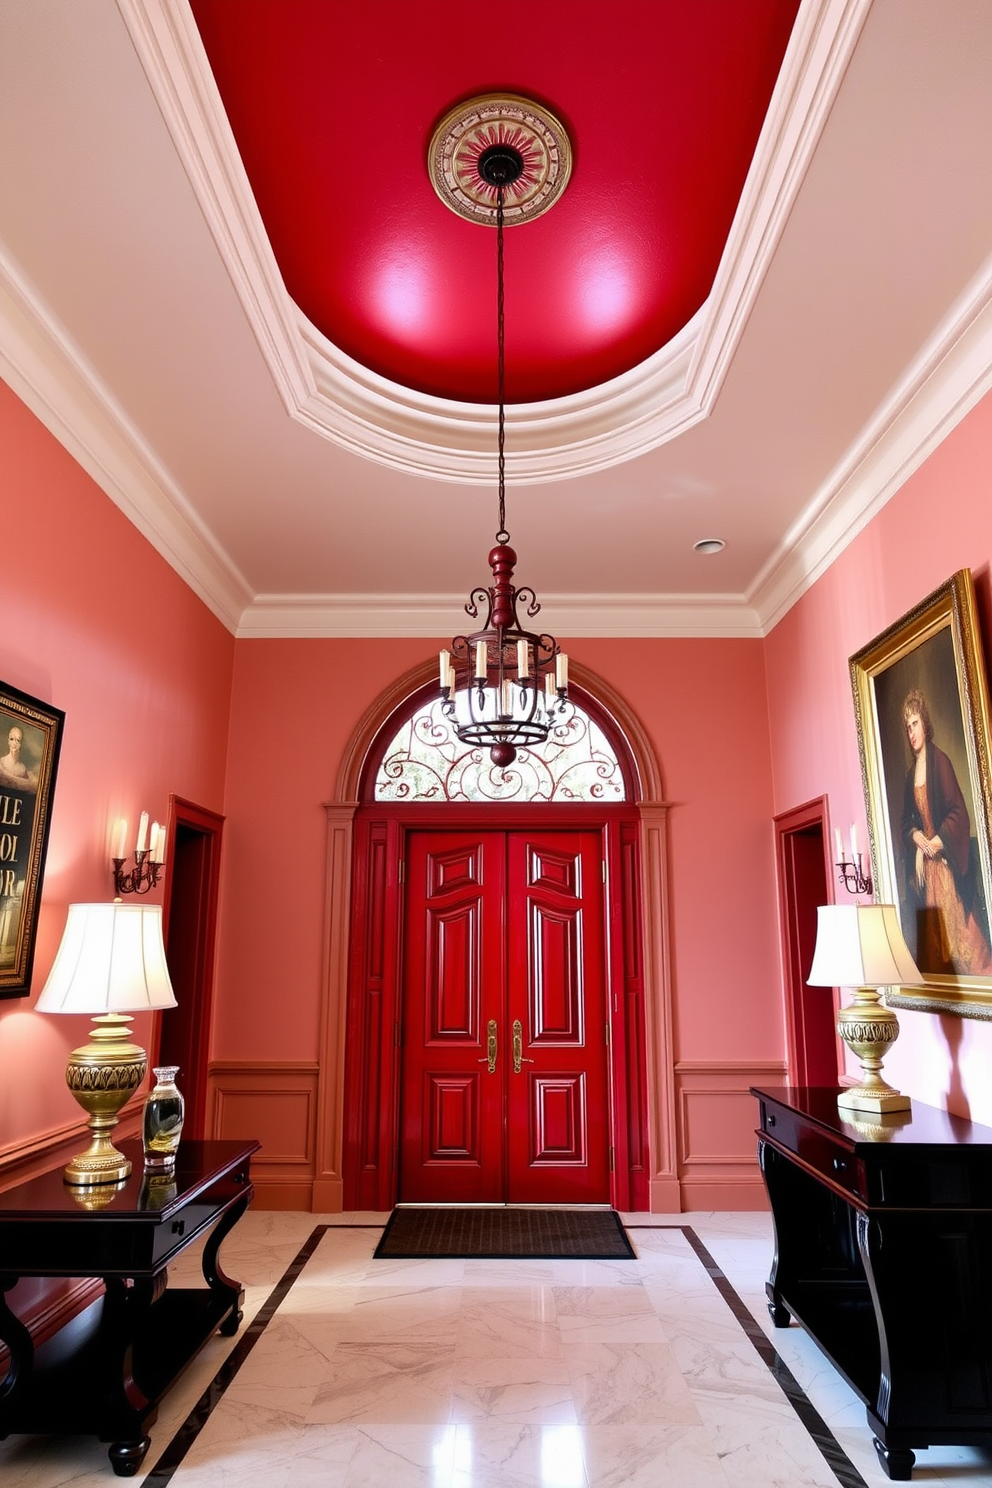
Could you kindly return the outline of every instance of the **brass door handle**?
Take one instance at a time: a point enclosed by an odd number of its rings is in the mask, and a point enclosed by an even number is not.
[[[515,1019],[512,1026],[512,1042],[513,1070],[515,1074],[520,1074],[523,1063],[532,1063],[536,1061],[522,1055],[523,1040],[521,1020]]]
[[[488,1063],[488,1073],[493,1074],[496,1070],[498,1049],[497,1044],[497,1023],[495,1019],[490,1019],[487,1026],[487,1055],[480,1059],[479,1063]]]

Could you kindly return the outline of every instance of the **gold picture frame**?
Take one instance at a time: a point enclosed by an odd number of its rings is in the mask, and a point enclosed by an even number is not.
[[[23,997],[29,994],[53,798],[65,713],[0,682],[0,998]]]
[[[989,921],[992,902],[992,791],[988,690],[970,570],[961,570],[849,660],[870,840],[875,900],[896,905],[904,935],[925,980],[923,988],[890,988],[885,999],[898,1006],[992,1020],[992,940]]]

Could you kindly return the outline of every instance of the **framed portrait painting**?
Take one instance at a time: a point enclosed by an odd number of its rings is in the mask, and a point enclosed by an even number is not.
[[[65,714],[0,682],[0,998],[22,997],[29,992],[51,811],[64,718]]]
[[[896,905],[906,941],[926,982],[923,987],[890,990],[886,999],[897,1005],[992,1019],[992,943],[988,918],[992,899],[992,807],[988,691],[970,571],[962,570],[850,659],[876,900]]]

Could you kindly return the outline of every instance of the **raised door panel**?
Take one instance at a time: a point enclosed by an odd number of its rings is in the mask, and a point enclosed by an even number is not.
[[[533,1042],[559,1044],[565,1043],[582,1044],[584,1035],[584,967],[582,953],[583,911],[578,903],[565,908],[553,908],[530,897],[527,906],[527,972],[530,1034]]]
[[[428,956],[425,971],[425,1026],[423,1032],[425,1044],[468,1042],[476,1046],[479,1041],[478,1019],[482,998],[481,972],[482,966],[481,944],[483,907],[480,892],[468,903],[449,909],[440,909],[426,905]]]
[[[529,1125],[532,1135],[532,1164],[536,1166],[567,1164],[586,1165],[588,1158],[587,1148],[588,1116],[586,1105],[586,1084],[584,1072],[577,1072],[571,1075],[557,1076],[529,1075]]]

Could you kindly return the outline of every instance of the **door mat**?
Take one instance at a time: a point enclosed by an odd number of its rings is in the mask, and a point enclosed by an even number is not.
[[[608,1210],[510,1208],[400,1208],[394,1209],[374,1254],[374,1258],[418,1259],[423,1258],[487,1258],[637,1259],[616,1211]]]

